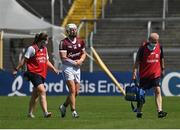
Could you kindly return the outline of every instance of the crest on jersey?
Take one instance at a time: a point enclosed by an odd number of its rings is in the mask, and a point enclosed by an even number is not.
[[[75,45],[72,46],[74,47],[72,48],[77,49],[77,46]]]
[[[159,58],[159,55],[157,54],[155,54],[155,58]]]
[[[81,44],[78,44],[78,47],[81,47]]]
[[[72,48],[72,46],[67,46],[68,48]]]

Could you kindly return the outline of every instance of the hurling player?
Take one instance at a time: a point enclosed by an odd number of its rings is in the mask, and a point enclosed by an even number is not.
[[[84,61],[86,57],[85,47],[85,43],[84,42],[81,38],[77,37],[77,27],[75,24],[71,23],[66,26],[66,32],[68,36],[60,42],[59,47],[59,54],[62,61],[62,70],[63,76],[69,89],[69,94],[66,99],[64,103],[59,107],[61,113],[61,117],[65,117],[66,113],[66,108],[70,105],[72,113],[73,118],[78,118],[79,116],[76,110],[76,97],[78,94],[80,87],[80,76],[81,72],[80,68]]]

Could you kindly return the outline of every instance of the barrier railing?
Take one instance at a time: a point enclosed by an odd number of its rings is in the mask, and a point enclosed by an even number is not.
[[[3,34],[4,34],[2,30],[0,33],[0,69],[3,69]]]
[[[168,12],[168,0],[163,0],[163,12],[162,19],[163,17],[162,26],[162,30],[165,30],[165,25],[166,15]]]
[[[152,24],[156,22],[162,23],[164,21],[180,21],[180,17],[167,17],[166,19],[160,18],[113,18],[99,19],[101,20],[97,19],[85,19],[81,20],[84,25],[85,25],[89,22],[90,22],[94,23],[92,22],[103,21],[132,21],[130,22],[135,21],[133,22],[142,21],[147,22],[147,40],[151,32],[152,28]],[[114,49],[108,48],[110,49],[105,49],[101,48],[103,49],[98,49],[98,52],[103,53],[118,53],[119,55],[120,51],[122,53],[127,53],[131,55],[131,57],[129,58],[135,59],[136,54],[137,50],[137,48],[120,49],[116,49],[112,48]],[[92,31],[89,37],[86,33],[86,41],[91,41],[89,42],[88,43],[88,47],[91,46],[93,46],[93,37],[94,33]],[[165,47],[164,52],[167,53],[173,53],[175,52],[180,53],[180,49],[178,48],[174,48],[166,49]],[[89,69],[90,67],[89,71],[91,72],[95,71],[92,69],[94,69],[93,65],[93,61],[92,59],[88,59],[90,60],[89,65]],[[90,54],[91,52],[91,50],[87,50],[89,51]],[[90,42],[90,46],[89,44]],[[163,28],[162,29],[163,31]]]
[[[97,21],[118,21],[122,22],[125,21],[129,22],[127,21],[131,22],[129,21],[133,22],[132,21],[136,22],[141,21],[147,22],[147,35],[148,37],[151,29],[151,27],[153,22],[160,22],[165,23],[167,21],[180,21],[180,17],[174,17],[158,18],[151,17],[147,18],[112,18],[96,19],[83,19],[80,21],[84,23],[84,25],[87,25],[87,23],[97,23]],[[88,38],[89,35],[88,34],[84,35],[86,36],[85,39],[89,39]],[[93,30],[94,34],[96,31],[97,30]],[[162,29],[163,30],[164,30],[163,26]],[[79,28],[82,29],[82,28],[83,27]],[[87,32],[86,29],[85,32]],[[81,31],[80,29],[79,31]]]

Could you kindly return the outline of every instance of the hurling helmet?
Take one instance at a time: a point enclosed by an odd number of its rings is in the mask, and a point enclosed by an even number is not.
[[[68,35],[68,36],[72,37],[76,37],[77,33],[77,28],[76,24],[72,23],[68,24],[67,23],[66,30],[66,31]]]

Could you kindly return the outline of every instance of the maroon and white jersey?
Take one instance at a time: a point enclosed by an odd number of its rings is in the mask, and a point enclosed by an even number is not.
[[[80,39],[82,38],[77,38],[77,37],[73,40],[75,41],[71,41],[68,37],[64,39],[60,42],[59,49],[60,52],[67,52],[67,58],[68,58],[72,60],[76,60],[80,59],[82,54],[83,50],[85,50],[85,44],[84,40]]]

